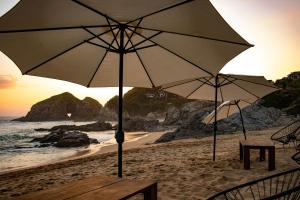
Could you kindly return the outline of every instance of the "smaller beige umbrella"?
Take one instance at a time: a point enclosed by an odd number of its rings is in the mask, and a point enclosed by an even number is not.
[[[243,129],[244,136],[245,140],[247,139],[246,136],[246,131],[244,126],[244,122],[242,113],[242,109],[252,104],[249,101],[245,100],[232,100],[230,101],[226,101],[221,104],[217,109],[217,121],[221,120],[222,119],[227,118],[233,114],[237,112],[239,112]],[[213,111],[205,117],[202,121],[202,122],[206,124],[210,124],[214,122],[215,112],[216,111]]]

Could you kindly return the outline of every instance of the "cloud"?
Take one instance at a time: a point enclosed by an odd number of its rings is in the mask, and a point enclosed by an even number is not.
[[[0,75],[0,89],[5,89],[13,87],[16,85],[16,79],[11,75]]]

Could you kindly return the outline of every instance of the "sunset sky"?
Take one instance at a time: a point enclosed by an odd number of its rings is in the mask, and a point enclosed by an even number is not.
[[[293,71],[300,71],[300,21],[300,0],[269,0],[265,1],[259,0],[211,0],[213,4],[226,21],[244,38],[250,43],[256,46],[247,50],[232,60],[222,69],[221,73],[249,74],[250,75],[262,75],[269,79],[275,80],[283,77]],[[117,88],[88,88],[67,82],[49,79],[29,76],[22,76],[18,68],[10,59],[0,52],[0,116],[18,116],[25,115],[33,104],[50,96],[67,91],[82,99],[87,96],[93,97],[103,104],[118,92]],[[16,0],[0,0],[0,16],[4,14],[7,10],[15,4]],[[130,89],[126,87],[125,92]]]

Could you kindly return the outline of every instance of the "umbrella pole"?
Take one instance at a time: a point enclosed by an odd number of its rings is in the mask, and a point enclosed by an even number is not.
[[[215,80],[215,108],[214,123],[214,137],[213,152],[213,161],[215,161],[216,147],[216,140],[217,124],[217,101],[218,85],[218,75],[216,75]]]
[[[122,178],[122,145],[124,141],[124,134],[122,126],[123,118],[123,74],[124,46],[124,33],[125,29],[124,26],[120,25],[120,38],[119,57],[119,94],[118,117],[118,128],[115,137],[118,144],[118,177]]]
[[[246,136],[246,130],[245,130],[243,116],[239,105],[237,104],[239,103],[236,104],[239,110],[240,115],[242,124],[243,132],[245,140],[247,139]]]

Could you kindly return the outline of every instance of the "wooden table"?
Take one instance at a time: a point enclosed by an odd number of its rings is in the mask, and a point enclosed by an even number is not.
[[[265,151],[268,150],[268,167],[269,171],[274,170],[275,168],[275,146],[270,142],[271,143],[261,142],[256,142],[245,140],[247,141],[240,141],[240,160],[244,160],[244,169],[250,169],[250,149],[256,149],[260,150],[260,161],[264,161],[265,159]]]
[[[130,180],[126,179],[122,179],[115,177],[98,176],[72,182],[53,188],[32,193],[27,194],[19,197],[16,199],[29,200],[88,200],[113,200],[126,199],[131,197],[139,193],[143,193],[145,200],[157,200],[157,183],[152,181]]]

